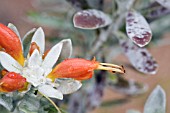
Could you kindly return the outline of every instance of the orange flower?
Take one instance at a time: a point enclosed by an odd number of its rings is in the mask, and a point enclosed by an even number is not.
[[[0,91],[3,92],[11,92],[16,90],[20,90],[20,89],[24,88],[26,81],[26,79],[19,74],[18,74],[14,72],[10,72],[6,74],[0,81]]]
[[[2,24],[0,24],[0,50],[4,50],[5,52],[9,54],[22,65],[24,65],[24,58],[23,54],[22,47],[19,37],[9,28],[6,26]]]
[[[100,63],[94,60],[96,59],[93,59],[92,61],[79,58],[72,58],[70,59],[64,60],[64,61],[57,65],[47,77],[52,79],[53,81],[56,78],[72,78],[78,80],[84,80],[88,79],[92,77],[94,69],[95,70],[107,70],[112,72],[116,72],[123,73],[125,72],[123,67],[121,66],[116,65],[112,64],[104,63]]]

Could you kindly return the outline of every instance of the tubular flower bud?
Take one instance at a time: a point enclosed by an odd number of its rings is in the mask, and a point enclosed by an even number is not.
[[[94,60],[96,59],[93,59],[92,61],[79,58],[72,58],[70,59],[64,60],[64,61],[57,65],[47,77],[52,79],[53,81],[56,78],[72,78],[78,80],[83,80],[90,79],[92,77],[94,69],[95,70],[105,70],[110,71],[115,73],[116,72],[121,73],[125,73],[125,71],[123,67],[124,66],[120,66],[112,64],[104,63],[100,63]]]
[[[10,72],[6,74],[0,81],[0,91],[5,92],[12,92],[13,91],[22,89],[25,85],[26,81],[26,79],[19,74],[18,74],[14,72]]]
[[[0,24],[0,50],[2,50],[2,49],[7,53],[9,54],[22,65],[24,65],[24,58],[23,54],[22,47],[19,37],[9,28],[6,26],[2,24]]]

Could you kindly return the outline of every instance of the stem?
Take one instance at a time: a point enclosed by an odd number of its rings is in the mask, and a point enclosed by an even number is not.
[[[51,99],[40,92],[38,92],[46,98],[46,99],[50,101],[52,105],[56,108],[59,113],[61,113],[60,109],[58,107]]]

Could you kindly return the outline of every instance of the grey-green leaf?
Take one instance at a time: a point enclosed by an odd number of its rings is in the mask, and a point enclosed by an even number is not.
[[[144,113],[166,113],[166,96],[165,91],[161,88],[162,87],[158,85],[152,92],[146,102],[144,108]]]
[[[1,105],[7,109],[7,110],[11,111],[13,108],[13,101],[11,97],[6,94],[0,94],[0,105]]]
[[[25,113],[38,113],[38,111],[40,107],[40,102],[38,98],[34,96],[25,96],[25,97],[21,102],[19,105],[19,110],[23,111]]]
[[[32,38],[33,35],[36,30],[36,28],[34,28],[32,29],[26,33],[22,40],[23,48],[24,53],[24,57],[28,57],[27,56],[31,42]]]

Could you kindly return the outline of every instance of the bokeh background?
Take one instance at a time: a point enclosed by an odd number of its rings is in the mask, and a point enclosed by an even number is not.
[[[153,89],[157,84],[161,85],[165,91],[167,96],[167,113],[170,113],[170,60],[170,28],[169,31],[163,32],[160,37],[159,42],[156,44],[152,44],[149,48],[149,50],[156,60],[159,65],[159,69],[157,74],[155,75],[145,75],[140,73],[133,69],[130,65],[130,63],[124,54],[118,54],[116,57],[112,58],[114,62],[115,61],[125,65],[126,73],[124,76],[127,79],[133,79],[136,81],[148,84],[149,88],[149,90],[144,94],[131,98],[124,95],[120,93],[111,91],[109,88],[106,88],[105,91],[103,98],[102,97],[103,102],[108,102],[112,103],[108,105],[106,104],[90,112],[91,113],[124,113],[129,109],[136,109],[142,111],[143,111],[144,104],[148,96]],[[29,12],[39,10],[39,9],[34,6],[32,0],[0,0],[0,23],[6,24],[7,25],[8,23],[12,23],[17,26],[18,29],[22,36],[33,27],[37,27],[42,26],[45,31],[46,37],[59,37],[59,30],[57,29],[52,28],[48,26],[37,24],[33,22],[31,22],[28,18],[28,14]],[[52,46],[50,42],[46,43],[47,48],[51,47]],[[77,52],[73,50],[75,55],[76,53]],[[169,20],[168,19],[170,25],[170,18]],[[157,27],[159,28],[159,24]],[[74,43],[73,41],[73,45],[74,47]]]

